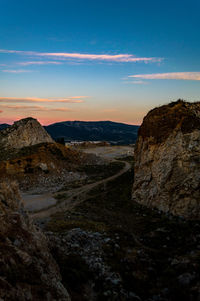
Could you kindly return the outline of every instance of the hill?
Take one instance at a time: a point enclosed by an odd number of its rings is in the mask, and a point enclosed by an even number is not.
[[[70,172],[74,171],[88,160],[91,161],[90,157],[74,150],[72,150],[60,144],[54,143],[42,143],[35,145],[27,146],[20,149],[0,149],[0,178],[3,180],[11,179],[9,180],[17,180],[20,186],[20,189],[27,189],[37,187],[50,187],[60,185],[64,181],[70,177]]]
[[[83,155],[78,152],[71,150],[60,144],[55,143],[48,133],[45,130],[36,119],[30,118],[26,118],[15,122],[12,126],[0,131],[0,178],[16,180],[20,183],[20,187],[27,187],[42,184],[44,186],[47,181],[51,187],[51,182],[56,180],[61,181],[61,178],[65,180],[71,170],[80,165],[81,162],[84,162],[86,155]]]
[[[108,121],[99,121],[95,122],[89,121],[64,121],[66,122],[61,122],[49,125],[50,126],[45,126],[46,131],[50,134],[53,139],[57,139],[62,137],[66,140],[70,140],[71,141],[75,140],[84,141],[107,141],[112,143],[122,144],[126,144],[135,143],[139,126],[120,123]]]

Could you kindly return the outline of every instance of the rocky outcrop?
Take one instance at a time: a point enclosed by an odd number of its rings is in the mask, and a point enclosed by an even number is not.
[[[46,131],[40,124],[36,119],[29,117],[31,118],[20,119],[22,120],[17,121],[11,126],[1,131],[0,132],[0,148],[4,148],[6,149],[13,148],[18,149],[24,147],[33,145],[41,143],[48,142],[52,143],[54,142],[47,132]]]
[[[61,278],[58,267],[51,255],[48,248],[46,238],[31,222],[29,218],[23,209],[22,202],[16,184],[1,183],[0,186],[0,221],[1,225],[0,234],[0,300],[11,301],[34,300],[42,301],[46,300],[50,301],[57,300],[61,300],[65,301],[70,300],[68,293],[61,282]]]
[[[133,199],[138,202],[149,207],[155,207],[162,211],[185,217],[191,219],[200,219],[200,103],[188,103],[180,100],[176,102],[156,108],[148,113],[144,119],[139,131],[135,152],[135,176],[133,190]]]

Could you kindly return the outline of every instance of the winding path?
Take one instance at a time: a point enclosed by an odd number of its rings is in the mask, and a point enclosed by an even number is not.
[[[24,197],[25,201],[25,208],[29,211],[30,209],[35,212],[30,212],[30,216],[34,219],[41,219],[46,218],[58,212],[71,209],[78,204],[84,201],[86,198],[89,191],[94,188],[101,184],[105,184],[115,179],[125,173],[131,168],[131,164],[125,161],[120,161],[124,163],[124,167],[117,173],[116,174],[102,180],[100,180],[94,183],[88,184],[78,188],[74,189],[72,189],[66,192],[66,199],[59,201],[52,202],[53,196],[49,193],[44,194],[35,196],[27,195],[29,196]],[[42,207],[41,199],[45,200],[45,197],[47,202],[44,202],[45,207]],[[32,207],[28,202],[32,201]],[[50,206],[46,207],[48,206],[45,204],[50,204]],[[65,192],[64,190],[63,193]],[[31,199],[32,196],[32,200]]]

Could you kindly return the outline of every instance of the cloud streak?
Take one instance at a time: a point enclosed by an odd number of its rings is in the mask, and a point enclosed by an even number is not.
[[[21,69],[17,70],[5,69],[7,70],[0,70],[3,72],[16,74],[21,73],[33,72],[32,71],[28,70],[19,70]]]
[[[200,79],[200,72],[173,72],[169,73],[165,73],[149,74],[144,74],[130,75],[129,78],[133,78],[150,79],[165,79],[182,80],[192,80],[199,81]]]
[[[78,53],[58,52],[44,52],[26,51],[10,50],[0,49],[0,53],[15,54],[33,56],[42,57],[46,57],[54,59],[63,59],[70,60],[68,59],[79,60],[102,61],[113,62],[143,62],[147,63],[150,62],[161,62],[163,58],[145,57],[137,57],[131,54],[119,54],[115,55],[105,54],[88,54]]]
[[[58,65],[62,64],[62,62],[52,61],[29,61],[25,62],[20,62],[16,64],[22,66],[37,65],[47,65],[49,64]]]
[[[133,84],[137,85],[140,84],[138,85],[147,84],[147,82],[141,80],[138,80],[134,81],[126,81],[123,83],[129,84]]]
[[[83,99],[87,97],[85,96],[72,96],[74,97],[62,98],[40,98],[28,97],[24,98],[16,97],[0,97],[0,102],[4,102],[19,103],[32,103],[39,102],[56,103],[83,103],[84,101]]]
[[[43,106],[29,106],[13,105],[5,105],[1,104],[0,107],[6,109],[17,110],[21,110],[38,111],[48,111],[55,112],[53,111],[64,112],[69,112],[72,110],[68,108],[50,108]],[[4,112],[2,111],[0,110],[0,112]]]

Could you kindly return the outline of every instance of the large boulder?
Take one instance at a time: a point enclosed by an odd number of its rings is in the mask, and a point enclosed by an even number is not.
[[[185,217],[191,219],[200,219],[200,102],[190,103],[179,100],[178,101],[154,109],[147,114],[140,128],[135,150],[135,176],[133,188],[133,200],[149,207],[155,207],[162,211]]]
[[[53,143],[54,141],[46,131],[36,119],[29,117],[15,122],[13,125],[5,129],[0,131],[0,148],[4,148],[6,149],[13,148],[18,149],[24,147],[33,145],[41,143],[48,142]]]
[[[68,301],[70,298],[65,288],[62,284],[59,269],[56,263],[50,254],[46,237],[33,225],[25,211],[23,209],[23,205],[16,184],[0,183],[0,222],[1,226],[0,231],[0,300],[11,301],[21,301],[30,300],[46,301],[44,300],[52,301],[56,300]]]

